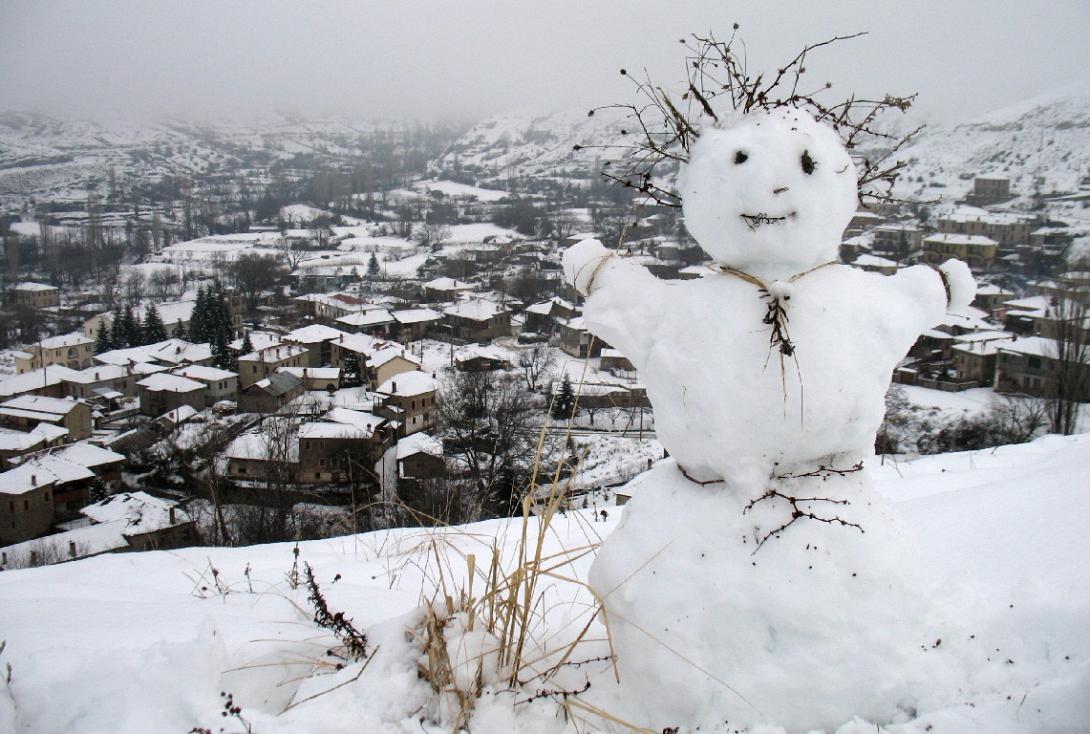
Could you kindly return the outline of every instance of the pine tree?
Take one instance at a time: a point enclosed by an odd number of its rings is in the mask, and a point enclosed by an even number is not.
[[[143,344],[141,330],[139,322],[135,318],[132,307],[127,305],[124,310],[122,317],[123,323],[123,331],[126,347],[139,346]]]
[[[372,252],[367,265],[367,273],[368,277],[373,279],[380,274],[380,266],[375,253]]]
[[[187,340],[188,336],[184,325],[182,321],[178,320],[175,324],[173,331],[173,337],[178,339]]]
[[[126,335],[122,310],[116,310],[112,316],[112,325],[111,329],[110,342],[113,349],[119,349],[127,347]]]
[[[114,349],[111,339],[109,331],[106,326],[105,318],[99,321],[96,333],[96,342],[95,353],[100,354]]]
[[[245,331],[243,341],[239,353],[242,355],[246,355],[255,351],[251,340],[249,331]]]
[[[154,304],[149,303],[146,308],[142,328],[143,344],[153,344],[163,341],[167,338],[165,329],[158,311]]]
[[[559,391],[556,395],[554,400],[551,414],[554,419],[564,419],[570,417],[575,404],[575,394],[569,378],[565,374]]]
[[[208,293],[203,286],[198,286],[196,301],[191,316],[189,330],[189,341],[199,344],[209,342]]]

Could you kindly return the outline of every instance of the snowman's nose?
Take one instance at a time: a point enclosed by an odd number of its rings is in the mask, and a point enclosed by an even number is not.
[[[789,187],[784,186],[786,187],[782,187],[774,189],[773,188],[773,193],[774,195],[778,195],[783,193],[789,190]]]

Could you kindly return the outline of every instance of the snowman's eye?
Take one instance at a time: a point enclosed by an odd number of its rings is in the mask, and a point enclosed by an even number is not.
[[[748,154],[741,150],[740,150],[735,153],[734,160],[734,164],[741,164],[745,163],[748,159]]]
[[[817,164],[810,155],[808,151],[804,151],[801,157],[801,166],[804,173],[811,176],[813,174]]]

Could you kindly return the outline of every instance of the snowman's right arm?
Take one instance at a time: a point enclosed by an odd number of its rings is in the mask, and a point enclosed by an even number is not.
[[[652,326],[655,316],[661,314],[662,306],[659,294],[665,283],[651,274],[646,268],[619,256],[595,239],[581,241],[563,254],[563,271],[566,280],[588,299],[584,314],[584,318],[591,331],[618,349],[638,367],[645,362],[651,346]]]

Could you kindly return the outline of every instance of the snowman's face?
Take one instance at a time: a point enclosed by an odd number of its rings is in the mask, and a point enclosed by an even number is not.
[[[686,226],[705,251],[720,264],[764,277],[785,278],[837,258],[841,236],[857,206],[856,172],[849,155],[835,132],[797,109],[769,114],[750,114],[726,129],[706,129],[693,147],[681,183]]]

